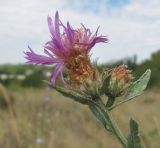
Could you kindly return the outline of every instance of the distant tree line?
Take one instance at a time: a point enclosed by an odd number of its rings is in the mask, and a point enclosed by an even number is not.
[[[50,78],[51,74],[54,69],[54,66],[50,67],[38,66],[28,65],[22,64],[14,65],[10,65],[4,64],[6,65],[0,65],[0,83],[1,83],[7,87],[13,87],[17,86],[24,87],[43,87],[47,85],[41,80],[50,80]],[[102,64],[98,66],[99,70],[100,70],[103,68],[113,68],[116,66],[123,64],[125,64],[129,66],[129,68],[133,70],[133,73],[136,78],[140,77],[145,71],[146,69],[150,68],[152,72],[151,79],[149,83],[149,87],[160,87],[160,51],[158,51],[152,54],[150,59],[146,60],[141,63],[137,63],[137,57],[135,56],[114,62],[113,62]]]
[[[41,80],[49,80],[49,77],[51,73],[51,69],[53,68],[49,67],[36,66],[30,65],[21,64],[17,65],[1,65],[0,68],[0,83],[7,87],[14,87],[18,86],[23,87],[43,87],[44,85],[43,81]],[[49,73],[48,75],[46,74]]]

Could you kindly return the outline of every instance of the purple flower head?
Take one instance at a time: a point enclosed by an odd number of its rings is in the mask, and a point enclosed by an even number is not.
[[[103,42],[107,42],[109,40],[104,36],[99,36],[97,35],[98,31],[98,28],[96,32],[96,33],[93,34],[90,30],[83,25],[80,29],[73,29],[69,23],[68,21],[66,25],[63,24],[59,18],[59,14],[56,11],[54,23],[50,16],[48,16],[48,24],[51,35],[51,40],[45,44],[44,49],[44,51],[45,55],[41,55],[36,53],[29,47],[29,51],[25,52],[24,51],[25,57],[28,60],[27,63],[34,64],[45,64],[47,65],[56,64],[56,67],[51,77],[51,82],[54,87],[56,80],[56,79],[59,75],[61,78],[63,83],[65,83],[64,78],[62,72],[64,68],[65,67],[69,68],[65,65],[71,65],[70,61],[73,61],[73,58],[79,57],[81,55],[88,55],[88,54],[93,46],[97,43]]]

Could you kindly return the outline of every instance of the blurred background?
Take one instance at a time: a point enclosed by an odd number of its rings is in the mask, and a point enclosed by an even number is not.
[[[160,112],[159,108],[160,104],[160,35],[160,0],[147,1],[143,0],[50,0],[0,0],[0,69],[0,147],[7,148],[81,148],[83,143],[83,148],[120,148],[119,143],[98,124],[86,106],[83,106],[63,97],[53,90],[49,88],[42,80],[50,80],[51,73],[54,69],[54,65],[50,67],[26,65],[23,52],[28,50],[26,46],[30,45],[37,53],[43,53],[43,46],[50,38],[47,22],[47,15],[54,17],[56,10],[59,10],[60,18],[64,23],[68,21],[75,28],[79,28],[81,22],[87,27],[94,31],[100,24],[99,34],[105,35],[109,38],[109,43],[105,44],[96,45],[91,52],[93,60],[98,58],[99,68],[112,67],[122,64],[127,64],[133,71],[134,76],[137,78],[149,68],[152,70],[151,80],[145,93],[136,99],[115,109],[113,113],[116,119],[126,136],[128,135],[128,123],[131,116],[139,123],[141,136],[147,148],[160,148]]]

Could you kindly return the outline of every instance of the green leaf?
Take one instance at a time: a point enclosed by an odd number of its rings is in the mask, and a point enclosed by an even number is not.
[[[106,115],[105,111],[101,108],[93,104],[90,104],[89,107],[92,112],[95,116],[98,121],[103,125],[106,130],[111,131],[112,131],[110,124],[110,123],[107,116]]]
[[[69,98],[80,103],[85,104],[89,104],[92,100],[88,97],[90,96],[85,95],[85,96],[69,89],[63,87],[57,86],[53,87],[53,88],[64,96]],[[49,82],[45,80],[42,81],[44,82],[50,86],[51,86],[50,82]]]
[[[130,121],[130,133],[128,137],[128,141],[127,148],[144,148],[144,146],[141,142],[141,141],[138,130],[138,124],[136,122],[136,120],[135,122],[132,118]]]
[[[69,98],[73,100],[83,104],[87,104],[91,102],[92,101],[88,96],[84,96],[77,93],[73,91],[66,88],[61,87],[57,86],[53,88],[55,88],[55,90],[56,90],[64,96]]]
[[[132,84],[127,92],[124,96],[125,101],[126,100],[129,100],[137,96],[141,95],[146,88],[150,78],[151,74],[151,70],[149,69],[147,70],[146,71],[137,81],[136,81]]]

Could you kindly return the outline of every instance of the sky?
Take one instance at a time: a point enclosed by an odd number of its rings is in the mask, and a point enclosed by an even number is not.
[[[125,57],[131,57],[137,54],[139,62],[149,58],[152,53],[160,49],[160,0],[153,0],[149,1],[143,0],[26,0],[0,0],[0,54],[0,64],[7,63],[25,63],[23,51],[28,51],[27,47],[28,45],[33,48],[37,52],[43,54],[43,46],[46,42],[50,40],[50,34],[48,29],[47,20],[47,15],[54,17],[56,10],[59,10],[60,18],[65,24],[68,20],[72,24],[73,28],[77,28],[81,27],[80,23],[82,23],[89,28],[94,32],[100,24],[99,34],[105,35],[109,38],[109,43],[96,45],[91,51],[92,55],[91,57],[94,59],[98,58],[98,62],[100,63],[112,61],[124,58]]]

